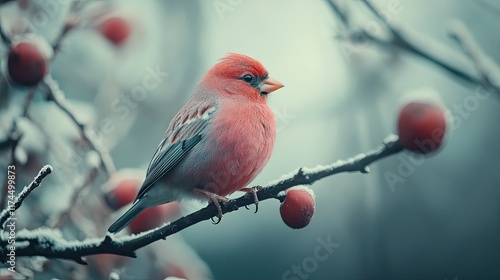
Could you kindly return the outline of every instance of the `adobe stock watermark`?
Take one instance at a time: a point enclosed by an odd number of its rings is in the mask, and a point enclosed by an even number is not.
[[[145,73],[140,84],[135,86],[127,93],[123,94],[115,99],[110,104],[110,111],[118,117],[116,118],[112,115],[103,118],[93,127],[86,130],[87,134],[103,146],[105,135],[113,133],[116,128],[116,120],[125,121],[139,105],[139,103],[144,101],[151,92],[159,87],[162,82],[168,77],[169,73],[161,71],[159,64],[154,67],[148,66],[145,69]],[[76,144],[75,149],[68,149],[64,152],[65,156],[61,162],[55,160],[53,166],[58,169],[57,173],[59,180],[63,181],[63,176],[71,173],[80,174],[80,168],[87,158],[88,153],[92,151],[87,143],[81,142]]]
[[[340,49],[342,54],[348,63],[351,61],[351,55],[361,52],[369,43],[369,39],[360,34],[360,36],[356,38],[354,44],[344,41],[340,41]],[[402,4],[400,0],[389,0],[386,4],[384,9],[379,9],[378,11],[380,15],[386,22],[390,23],[394,20],[395,16],[399,15],[403,10]],[[383,28],[381,22],[376,20],[371,20],[366,22],[363,26],[363,30],[370,34],[377,35],[381,35]]]
[[[6,175],[7,183],[6,187],[8,188],[7,195],[7,209],[9,216],[5,227],[8,234],[7,240],[8,246],[6,246],[8,259],[6,262],[9,265],[8,270],[15,273],[16,261],[16,225],[17,217],[15,217],[15,206],[16,198],[15,194],[16,186],[16,165],[8,165]]]
[[[447,128],[452,131],[455,130],[462,126],[464,120],[468,119],[479,107],[481,103],[488,99],[493,94],[482,86],[478,86],[473,95],[469,95],[460,103],[453,104],[452,108],[453,112],[447,110],[446,114],[451,114],[447,118],[453,120],[452,127]],[[384,171],[384,177],[392,192],[394,192],[396,184],[402,183],[415,172],[416,168],[424,163],[425,159],[426,159],[424,155],[413,153],[399,154],[397,158],[399,162],[396,173],[389,171]],[[432,151],[436,146],[437,141],[439,141],[440,137],[444,132],[440,127],[433,130],[431,139],[418,140],[414,143],[423,151]]]
[[[283,273],[281,279],[284,280],[300,280],[309,279],[311,274],[313,274],[318,268],[321,263],[326,261],[334,252],[337,248],[341,247],[339,243],[332,242],[331,235],[327,235],[326,239],[319,237],[316,239],[318,244],[314,249],[311,255],[303,259],[298,265],[294,264],[287,270]]]
[[[225,19],[225,15],[228,13],[232,13],[235,9],[237,7],[243,3],[243,0],[216,0],[214,1],[213,1],[212,5],[218,16],[221,21]]]

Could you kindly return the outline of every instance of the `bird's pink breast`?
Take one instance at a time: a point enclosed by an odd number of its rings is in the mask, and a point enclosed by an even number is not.
[[[203,149],[206,157],[200,169],[194,171],[195,175],[203,182],[203,189],[220,195],[225,196],[243,188],[257,176],[269,159],[273,150],[276,130],[274,116],[267,104],[256,104],[234,100],[230,100],[225,102],[215,117],[212,128],[208,134]]]

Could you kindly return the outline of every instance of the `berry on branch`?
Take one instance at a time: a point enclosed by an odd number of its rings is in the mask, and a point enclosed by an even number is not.
[[[10,79],[17,84],[25,86],[33,86],[39,83],[43,79],[47,72],[49,63],[47,56],[34,44],[29,42],[22,42],[12,46],[9,51],[7,62],[7,68]]]
[[[285,200],[281,203],[280,208],[280,212],[282,219],[285,223],[287,225],[292,228],[297,229],[303,228],[309,224],[313,217],[315,208],[315,203],[314,194],[310,188],[304,187],[294,187],[287,190]]]
[[[441,147],[446,130],[446,119],[443,110],[438,106],[430,104],[415,102],[411,102],[404,106],[400,112],[397,126],[399,139],[401,144],[404,148],[417,153],[426,154],[437,151]]]

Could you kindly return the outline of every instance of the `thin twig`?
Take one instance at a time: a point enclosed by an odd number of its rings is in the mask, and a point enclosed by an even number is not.
[[[79,129],[82,139],[86,141],[94,151],[96,151],[99,156],[102,168],[107,178],[115,171],[115,167],[113,161],[106,148],[87,132],[86,129],[85,124],[81,122],[77,119],[76,114],[72,111],[68,105],[65,100],[64,94],[56,82],[49,75],[43,80],[47,88],[47,99],[55,103],[71,120],[77,127]]]
[[[16,251],[16,256],[43,256],[49,258],[69,259],[81,264],[87,264],[82,257],[98,254],[111,254],[135,257],[135,251],[154,242],[165,238],[202,221],[207,220],[217,215],[217,208],[211,203],[210,205],[187,216],[181,218],[174,222],[138,235],[118,237],[108,235],[103,238],[94,238],[82,241],[68,241],[62,238],[60,231],[46,228],[37,230],[33,232],[27,230],[19,231],[16,237],[17,244]],[[269,184],[257,192],[258,199],[262,201],[273,198],[279,199],[282,191],[297,185],[309,185],[323,178],[342,172],[360,172],[365,173],[369,172],[368,165],[383,158],[403,151],[397,136],[392,135],[385,140],[382,146],[367,153],[358,155],[343,161],[339,161],[327,166],[320,166],[313,168],[301,168]],[[254,195],[250,192],[240,197],[220,205],[223,213],[235,211],[240,208],[254,203]],[[0,261],[5,261],[7,257],[6,240],[0,240]]]
[[[16,166],[17,161],[15,155],[18,144],[23,134],[18,130],[17,126],[16,121],[14,121],[8,136],[6,140],[2,142],[0,146],[6,145],[6,147],[10,147],[10,151],[9,155],[10,159],[9,162],[9,166]],[[8,182],[7,178],[2,186],[0,200],[0,209],[4,209],[6,207],[8,187]]]
[[[494,84],[496,80],[496,82],[500,82],[500,68],[491,62],[494,61],[486,54],[482,50],[475,40],[470,32],[467,28],[462,22],[457,20],[450,24],[450,36],[461,46],[464,53],[468,56],[475,66],[477,71],[480,76],[484,86],[487,88],[494,88],[499,86]]]
[[[24,117],[28,117],[28,112],[32,102],[33,98],[36,93],[38,89],[38,85],[34,87],[30,88],[25,100],[23,108],[23,112],[22,116]]]
[[[52,58],[53,59],[55,58],[55,54],[57,54],[61,47],[63,39],[67,36],[68,33],[72,30],[79,24],[79,20],[77,16],[69,16],[65,24],[64,25],[62,30],[58,37],[55,40],[52,47],[53,47],[54,55]]]
[[[382,15],[378,10],[370,1],[366,0],[361,0],[374,15],[384,24],[394,37],[399,39],[400,34],[396,27],[391,24],[391,23],[387,21],[387,18]]]
[[[0,214],[0,228],[4,228],[5,224],[9,217],[13,215],[13,214],[22,204],[25,198],[36,188],[40,186],[42,180],[48,175],[52,172],[53,168],[49,165],[45,165],[39,172],[38,174],[30,184],[24,187],[22,191],[18,194],[13,203],[13,205],[3,210]]]
[[[51,58],[53,59],[60,49],[62,44],[63,39],[66,37],[69,32],[75,29],[79,25],[81,20],[80,17],[80,13],[85,7],[94,1],[80,0],[73,0],[70,7],[69,12],[69,16],[68,16],[61,32],[54,42],[52,46],[54,51],[54,56]]]
[[[349,18],[347,13],[343,11],[343,10],[338,4],[336,1],[337,0],[326,0],[329,6],[332,10],[340,19],[345,27],[349,27]]]

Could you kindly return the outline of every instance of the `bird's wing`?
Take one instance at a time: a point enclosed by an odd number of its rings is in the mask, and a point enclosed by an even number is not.
[[[192,150],[203,138],[207,132],[207,128],[211,121],[214,113],[219,109],[213,102],[200,105],[186,108],[180,111],[170,124],[164,137],[153,156],[148,168],[146,177],[137,196],[136,201],[142,197],[149,189],[156,182],[168,172]]]

